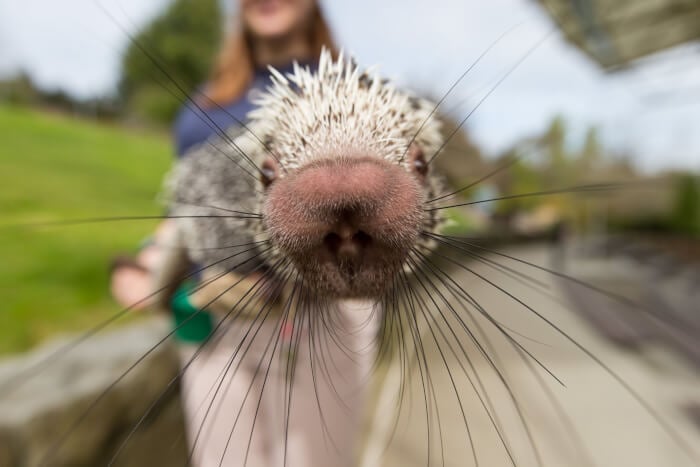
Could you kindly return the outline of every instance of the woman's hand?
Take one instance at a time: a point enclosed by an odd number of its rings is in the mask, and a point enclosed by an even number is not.
[[[164,244],[164,239],[168,238],[175,227],[173,221],[167,220],[160,223],[151,239],[138,253],[135,257],[122,256],[115,259],[112,263],[110,281],[110,289],[112,296],[118,304],[125,308],[140,310],[148,308],[154,304],[154,288],[152,272],[163,258],[163,250],[169,246]]]

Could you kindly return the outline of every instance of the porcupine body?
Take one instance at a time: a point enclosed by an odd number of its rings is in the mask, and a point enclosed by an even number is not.
[[[381,163],[386,170],[397,168],[417,180],[418,194],[412,213],[403,217],[417,225],[410,234],[393,232],[385,243],[389,250],[401,242],[413,241],[415,245],[401,245],[403,253],[389,260],[396,263],[403,261],[406,247],[426,247],[430,241],[419,230],[433,232],[441,221],[437,212],[424,210],[421,203],[432,198],[439,189],[438,177],[425,172],[427,160],[442,144],[439,122],[430,115],[433,107],[429,102],[397,89],[389,82],[360,69],[353,63],[340,57],[335,61],[328,51],[323,51],[316,73],[297,65],[292,73],[284,77],[273,69],[273,84],[257,101],[258,108],[251,113],[246,127],[230,131],[229,138],[217,138],[201,145],[178,163],[171,181],[171,214],[176,217],[183,245],[190,260],[197,264],[215,265],[212,270],[227,270],[237,266],[235,271],[244,273],[258,267],[259,261],[246,261],[259,253],[255,248],[231,258],[231,250],[221,247],[250,244],[255,241],[270,240],[272,247],[261,256],[263,261],[271,262],[288,252],[281,244],[286,236],[285,226],[277,227],[277,235],[271,235],[270,193],[258,174],[266,162],[274,163],[277,178],[282,181],[319,164],[338,164],[339,177],[346,178],[342,172],[344,164],[360,160]],[[326,208],[325,214],[340,215],[338,211],[362,211],[374,200],[360,197],[354,200],[354,191],[363,191],[363,172],[355,183],[329,203],[345,205]],[[403,182],[392,183],[392,174],[387,173],[385,192],[378,188],[368,196],[372,198],[391,196],[388,192],[400,190]],[[293,265],[303,270],[306,255]],[[392,219],[374,219],[374,224],[391,223]],[[261,217],[240,215],[240,213],[260,213]],[[386,212],[397,211],[390,205],[382,207]],[[300,206],[301,210],[308,211],[310,206]],[[379,289],[367,295],[378,295]],[[303,191],[298,197],[307,197]],[[290,197],[298,196],[293,190]],[[344,295],[357,295],[356,291]]]

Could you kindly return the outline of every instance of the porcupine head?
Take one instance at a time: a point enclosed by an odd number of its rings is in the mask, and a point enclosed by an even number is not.
[[[258,107],[249,114],[248,124],[229,133],[229,137],[209,141],[181,160],[172,177],[172,214],[185,217],[177,219],[182,240],[190,260],[222,271],[230,268],[243,273],[259,266],[261,261],[270,265],[288,262],[305,285],[322,296],[341,298],[379,298],[391,285],[406,265],[412,248],[429,249],[429,239],[421,233],[434,231],[440,221],[436,212],[424,209],[424,202],[434,197],[439,181],[429,170],[428,160],[441,145],[439,122],[431,116],[432,104],[395,88],[390,83],[362,70],[341,56],[336,60],[325,49],[315,72],[298,66],[286,77],[272,69],[273,85],[255,101]],[[254,245],[241,254],[229,248],[238,245]]]

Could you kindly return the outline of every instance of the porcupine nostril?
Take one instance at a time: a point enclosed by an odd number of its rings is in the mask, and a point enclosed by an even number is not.
[[[372,241],[371,236],[362,230],[356,230],[343,226],[343,228],[339,228],[326,234],[323,240],[324,245],[331,254],[340,259],[359,259]]]

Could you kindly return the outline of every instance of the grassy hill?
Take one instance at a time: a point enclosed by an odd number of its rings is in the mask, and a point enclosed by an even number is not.
[[[163,176],[171,163],[171,149],[167,136],[150,132],[142,132],[0,105],[0,353],[22,350],[59,331],[84,329],[119,311],[108,295],[107,268],[111,257],[117,253],[133,251],[155,226],[155,221],[132,221],[46,227],[22,227],[17,225],[23,224],[94,216],[159,215],[163,210],[156,200]]]

